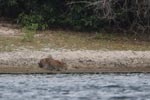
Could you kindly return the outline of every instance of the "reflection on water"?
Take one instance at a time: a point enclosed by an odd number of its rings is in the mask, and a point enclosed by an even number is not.
[[[87,75],[79,74],[72,74],[74,75],[68,74],[60,74],[58,75],[0,75],[0,100],[150,100],[150,74],[85,74]]]

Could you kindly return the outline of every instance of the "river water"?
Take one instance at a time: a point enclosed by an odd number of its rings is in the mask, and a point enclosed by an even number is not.
[[[0,75],[0,100],[150,100],[150,74],[55,74],[53,75]]]

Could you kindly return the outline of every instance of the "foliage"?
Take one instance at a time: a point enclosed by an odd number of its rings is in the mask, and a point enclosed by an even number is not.
[[[20,22],[22,26],[26,27],[26,29],[35,31],[35,30],[39,29],[44,30],[49,26],[45,23],[43,23],[44,21],[43,17],[39,15],[26,15],[22,13],[22,14],[19,15],[18,22]]]
[[[38,30],[36,29],[42,30],[53,27],[61,27],[70,28],[78,30],[100,30],[104,28],[110,27],[119,29],[123,30],[127,30],[129,32],[134,32],[135,34],[144,33],[149,33],[150,29],[150,0],[0,0],[0,16],[7,17],[9,17],[17,19],[17,22],[26,27],[27,29],[32,30]]]

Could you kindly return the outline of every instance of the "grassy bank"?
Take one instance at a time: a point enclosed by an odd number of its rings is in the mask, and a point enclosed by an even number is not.
[[[58,49],[56,48],[71,49],[76,49],[97,50],[135,50],[137,51],[150,50],[150,46],[149,42],[145,41],[136,40],[135,38],[129,36],[125,36],[116,34],[111,35],[113,34],[94,33],[84,33],[60,30],[56,31],[49,30],[47,31],[37,32],[37,33],[32,40],[33,41],[27,42],[29,41],[23,41],[24,36],[15,36],[11,37],[7,36],[0,36],[0,51],[12,51],[18,49],[23,49],[23,48],[39,50],[43,48],[51,48]]]

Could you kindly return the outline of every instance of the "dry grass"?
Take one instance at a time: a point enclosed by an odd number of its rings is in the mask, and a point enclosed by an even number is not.
[[[57,30],[59,31],[46,31],[38,32],[38,34],[37,34],[32,42],[23,42],[22,39],[24,37],[7,37],[1,36],[0,39],[0,51],[10,51],[15,50],[19,48],[23,48],[34,49],[39,50],[43,48],[52,48],[57,49],[55,48],[73,49],[79,49],[98,50],[137,50],[150,50],[150,43],[148,42],[142,41],[138,41],[133,38],[128,38],[123,36],[107,34],[85,33],[76,32]]]

